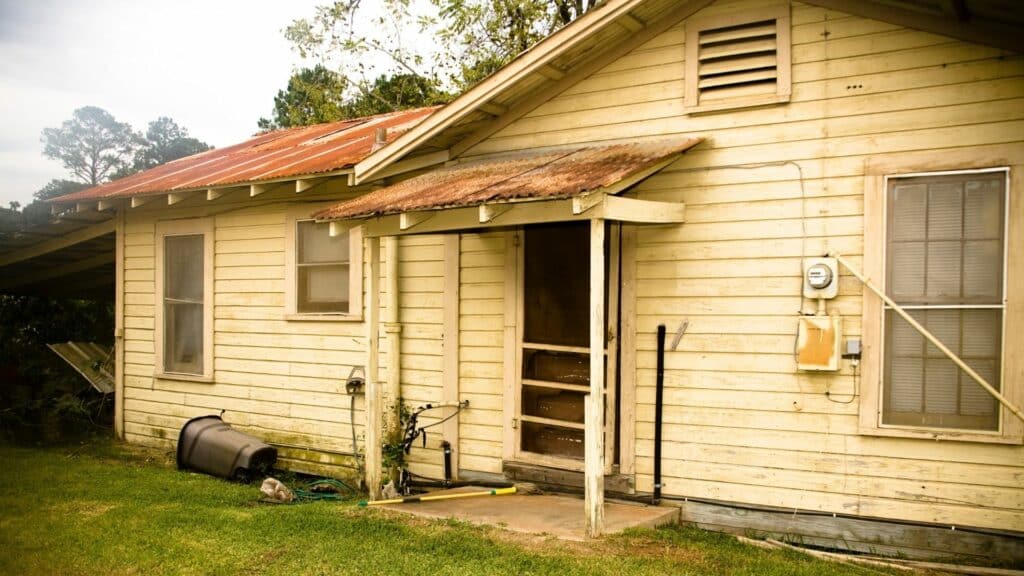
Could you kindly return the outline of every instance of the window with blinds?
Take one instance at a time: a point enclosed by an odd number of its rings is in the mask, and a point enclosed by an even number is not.
[[[330,237],[328,223],[320,223],[310,220],[296,221],[296,236],[295,279],[297,283],[296,298],[296,313],[345,313],[349,312],[350,296],[350,263],[349,234],[342,234]]]
[[[922,177],[890,178],[887,187],[886,284],[888,295],[996,388],[1000,389],[1004,306],[1006,172],[994,171]],[[979,430],[999,430],[998,402],[892,310],[885,309],[882,424]]]
[[[686,107],[692,112],[764,104],[788,100],[790,93],[790,52],[788,7],[781,6],[770,10],[749,11],[729,16],[695,20],[687,23],[686,52]]]

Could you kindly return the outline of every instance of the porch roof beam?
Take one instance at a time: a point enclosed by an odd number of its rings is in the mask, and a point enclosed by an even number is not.
[[[37,257],[69,247],[114,232],[116,227],[115,219],[111,219],[34,245],[19,249],[11,253],[0,256],[0,267]]]
[[[507,226],[600,219],[637,223],[665,224],[685,222],[685,205],[680,203],[641,200],[605,194],[592,194],[582,199],[576,198],[498,203],[428,211],[407,212],[363,220],[339,221],[332,222],[339,229],[345,225],[352,226],[365,223],[365,236],[370,237],[447,232],[499,226]]]

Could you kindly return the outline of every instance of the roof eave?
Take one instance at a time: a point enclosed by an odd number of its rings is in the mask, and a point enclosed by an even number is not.
[[[395,140],[362,160],[355,165],[355,183],[360,183],[372,178],[379,172],[414,150],[426,141],[464,117],[517,82],[526,75],[537,72],[553,59],[577,45],[646,1],[642,0],[609,0],[543,40],[483,81],[475,86]]]

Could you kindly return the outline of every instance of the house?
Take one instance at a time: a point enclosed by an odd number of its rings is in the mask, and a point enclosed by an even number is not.
[[[936,3],[751,0],[608,0],[444,107],[264,135],[237,147],[209,152],[61,199],[84,212],[116,212],[118,432],[132,442],[170,446],[187,418],[225,409],[225,420],[280,447],[283,461],[297,470],[353,475],[364,446],[379,446],[394,427],[396,404],[470,403],[410,453],[410,470],[428,478],[443,475],[442,440],[451,446],[454,473],[465,479],[523,478],[584,489],[591,534],[600,534],[605,496],[659,492],[690,523],[727,531],[785,535],[813,544],[924,557],[960,555],[1024,561],[1024,341],[1017,327],[1024,319],[1024,69],[1021,9],[995,0]],[[969,375],[899,315],[904,308],[979,377]],[[375,490],[384,472],[379,451],[365,450],[365,477]],[[350,397],[344,383],[360,374],[367,385]],[[892,300],[887,304],[858,278],[861,274]],[[434,423],[453,413],[450,408],[423,415]]]

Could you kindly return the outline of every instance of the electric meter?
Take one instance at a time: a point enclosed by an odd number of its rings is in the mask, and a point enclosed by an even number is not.
[[[806,272],[807,283],[813,288],[817,290],[821,290],[827,287],[832,281],[833,277],[831,269],[825,263],[818,263],[809,267]]]
[[[821,258],[805,258],[804,263],[804,277],[803,294],[805,298],[820,299],[830,299],[836,297],[838,293],[838,262],[833,258]]]

